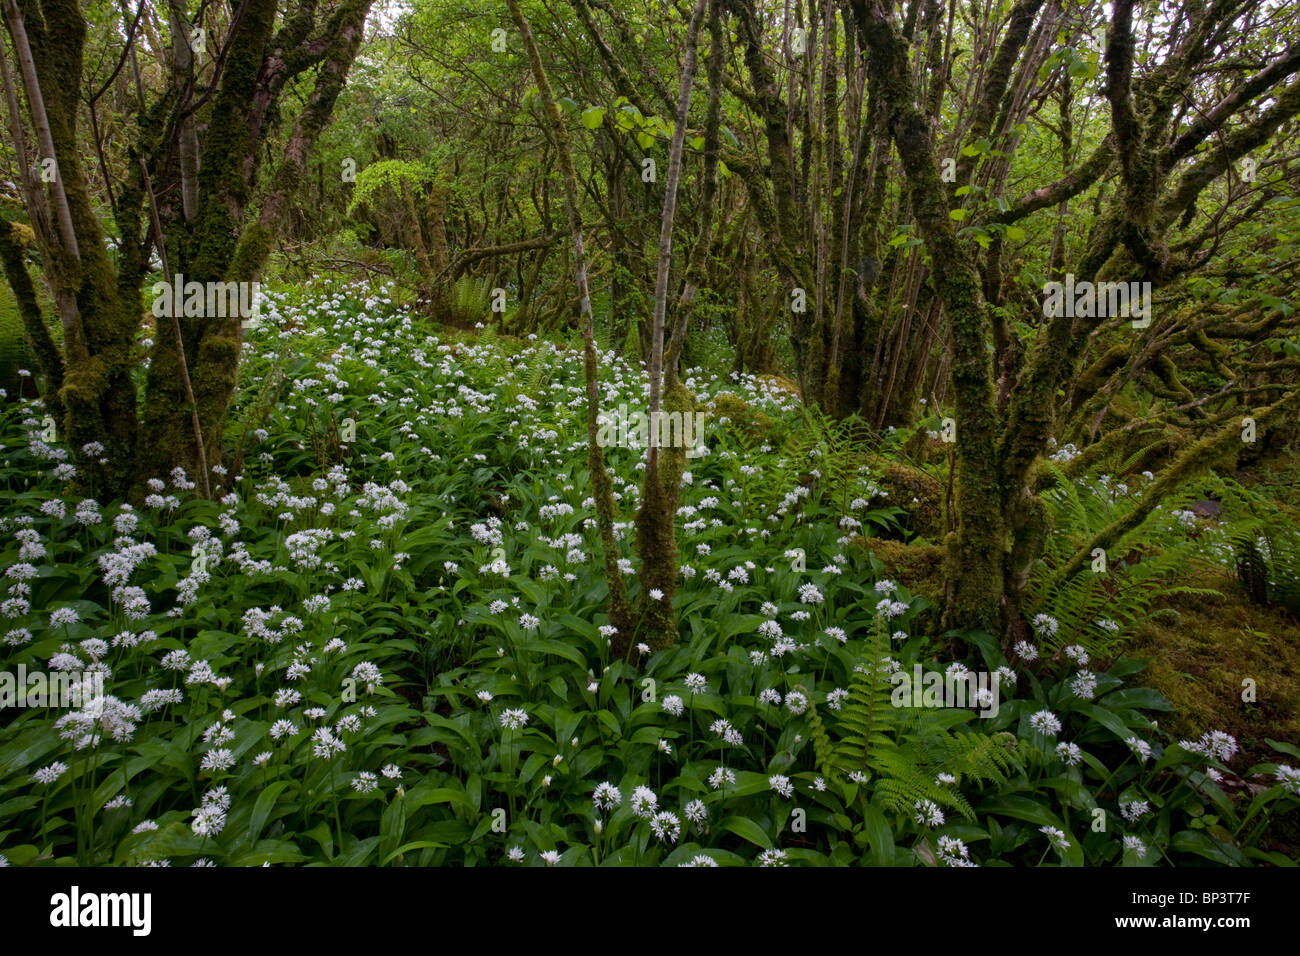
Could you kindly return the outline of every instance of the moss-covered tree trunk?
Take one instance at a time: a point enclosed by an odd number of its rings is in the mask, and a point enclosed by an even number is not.
[[[1003,625],[1004,561],[1007,544],[1000,470],[996,452],[998,433],[991,362],[986,344],[990,335],[990,326],[973,258],[956,238],[949,215],[929,125],[917,107],[905,44],[880,5],[854,0],[855,17],[868,58],[869,76],[888,112],[890,130],[906,175],[913,214],[933,267],[932,282],[950,323],[953,353],[951,371],[956,407],[956,484],[957,526],[947,542],[945,626],[978,627],[992,634],[1001,634]]]
[[[134,473],[137,431],[135,386],[131,377],[131,349],[138,318],[133,303],[123,296],[104,246],[104,234],[92,205],[84,173],[77,128],[86,25],[74,0],[5,0],[6,21],[20,58],[30,49],[30,67],[21,71],[29,109],[44,128],[38,138],[55,161],[55,176],[47,187],[58,228],[50,231],[41,250],[60,307],[64,336],[64,374],[60,396],[64,409],[64,436],[91,490],[123,491]],[[105,450],[95,456],[82,451],[94,442]],[[102,455],[108,462],[102,468],[97,461]]]
[[[304,52],[311,18],[292,17],[276,32],[277,0],[250,0],[233,26],[225,63],[202,148],[198,178],[198,212],[191,222],[171,220],[167,244],[175,251],[169,265],[188,282],[254,282],[259,278],[276,235],[287,227],[290,207],[301,183],[312,146],[327,124],[358,50],[371,0],[349,0],[335,9],[310,57]],[[182,466],[193,477],[204,457],[210,465],[222,461],[225,422],[238,379],[243,315],[181,318],[182,336],[206,454],[199,453],[175,341],[173,336],[157,335],[147,380],[138,476],[140,481]],[[259,180],[270,105],[289,76],[318,63],[317,79],[290,135],[282,161],[257,219],[248,216]]]
[[[618,553],[613,530],[614,508],[612,483],[605,464],[603,449],[598,441],[600,388],[584,247],[577,178],[566,128],[528,22],[516,0],[507,0],[510,13],[520,33],[542,100],[551,134],[554,139],[564,184],[565,211],[570,230],[575,258],[575,283],[578,294],[579,321],[583,340],[584,371],[587,391],[587,434],[588,458],[607,583],[610,594],[610,621],[616,632],[613,642],[614,654],[624,653],[632,634],[632,619],[628,608],[624,583],[618,568]]]

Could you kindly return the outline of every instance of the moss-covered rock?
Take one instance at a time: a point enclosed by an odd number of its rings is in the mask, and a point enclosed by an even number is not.
[[[885,503],[902,508],[909,514],[912,529],[929,540],[940,540],[945,532],[943,510],[943,487],[937,479],[922,470],[898,462],[886,461],[877,483],[889,495]]]
[[[776,423],[765,413],[754,408],[734,394],[724,392],[714,396],[706,406],[710,417],[715,422],[721,422],[726,418],[731,430],[754,442],[765,443],[775,442],[777,438]]]
[[[921,594],[937,605],[941,603],[944,593],[944,549],[937,545],[908,545],[898,541],[878,538],[865,538],[860,536],[855,538],[853,543],[870,551],[882,565],[885,576],[900,583],[914,594]]]
[[[1223,597],[1179,597],[1165,613],[1157,613],[1142,624],[1132,650],[1150,659],[1149,669],[1138,678],[1169,698],[1175,709],[1160,722],[1163,728],[1179,738],[1195,739],[1208,730],[1223,730],[1236,736],[1244,753],[1232,765],[1243,767],[1278,756],[1264,744],[1264,737],[1287,741],[1300,740],[1300,624],[1281,612],[1253,604],[1237,582],[1220,569],[1202,569],[1190,583],[1216,589]],[[1256,702],[1242,701],[1244,680],[1254,680]]]

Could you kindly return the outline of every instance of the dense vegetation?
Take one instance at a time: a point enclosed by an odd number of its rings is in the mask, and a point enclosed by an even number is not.
[[[0,863],[28,864],[643,865],[1294,865],[1300,840],[1300,427],[1300,322],[1292,303],[1300,243],[1300,7],[1278,2],[727,0],[372,4],[371,0],[112,5],[54,0],[2,0],[5,139],[0,146],[0,704]],[[75,679],[71,704],[6,676]],[[703,422],[691,439],[635,421]],[[235,310],[237,284],[254,287],[255,316]],[[210,285],[206,299],[171,298],[188,280]]]

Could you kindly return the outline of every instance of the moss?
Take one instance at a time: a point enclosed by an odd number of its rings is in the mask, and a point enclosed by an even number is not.
[[[711,418],[718,419],[724,418],[728,420],[733,431],[752,441],[759,443],[774,443],[777,438],[776,423],[764,413],[754,408],[734,394],[724,392],[714,396],[707,406]]]
[[[678,578],[677,548],[675,530],[676,510],[679,502],[681,478],[686,466],[686,448],[665,446],[659,449],[656,469],[647,467],[641,506],[635,517],[636,547],[641,563],[640,634],[653,651],[671,647],[677,640],[678,630],[672,604]],[[685,417],[693,412],[696,404],[694,395],[674,378],[670,378],[664,391],[662,410],[665,414],[681,413]],[[648,593],[653,588],[664,593],[660,601],[649,600]]]
[[[887,503],[904,509],[909,515],[912,528],[923,537],[933,540],[940,539],[944,535],[943,486],[937,479],[922,470],[897,462],[888,462],[877,483],[888,495]]]
[[[1187,583],[1218,590],[1222,597],[1179,597],[1164,603],[1173,613],[1154,613],[1141,626],[1133,648],[1142,656],[1150,656],[1151,663],[1140,679],[1169,699],[1175,710],[1161,720],[1161,727],[1178,738],[1196,738],[1208,730],[1223,730],[1236,736],[1244,752],[1232,762],[1238,768],[1278,757],[1263,741],[1266,737],[1291,743],[1300,742],[1300,625],[1282,612],[1253,604],[1241,586],[1220,568],[1200,568]],[[1242,702],[1242,681],[1248,678],[1255,680],[1257,702]]]
[[[921,594],[934,604],[935,608],[920,616],[915,627],[926,629],[939,626],[937,608],[942,605],[945,592],[944,573],[945,548],[937,545],[905,544],[899,541],[877,538],[865,538],[860,536],[853,539],[853,545],[868,549],[881,564],[883,575],[900,583],[915,595]]]

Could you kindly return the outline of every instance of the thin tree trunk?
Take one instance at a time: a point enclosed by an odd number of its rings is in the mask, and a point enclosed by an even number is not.
[[[598,441],[599,390],[597,356],[592,325],[592,312],[587,278],[582,225],[578,200],[578,183],[567,134],[555,97],[530,28],[517,0],[507,0],[510,13],[520,32],[556,145],[559,162],[565,186],[565,210],[572,238],[575,261],[575,278],[579,302],[580,325],[584,343],[584,366],[588,402],[588,463],[591,471],[598,526],[602,544],[606,577],[610,595],[610,621],[617,630],[614,641],[614,653],[625,653],[632,637],[632,619],[627,607],[624,582],[618,568],[618,553],[613,531],[614,506],[611,481],[605,465],[603,450]]]

